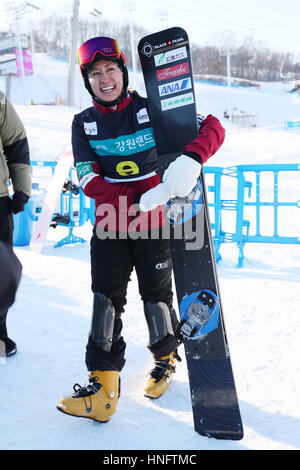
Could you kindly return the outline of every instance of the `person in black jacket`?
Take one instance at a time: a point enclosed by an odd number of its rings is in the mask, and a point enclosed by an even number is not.
[[[64,413],[75,416],[85,417],[104,422],[109,420],[116,410],[119,393],[119,374],[125,363],[125,343],[122,333],[122,315],[126,301],[126,292],[131,272],[135,268],[149,332],[149,349],[154,359],[154,367],[147,378],[144,387],[144,395],[150,398],[158,398],[167,390],[174,375],[178,355],[177,349],[181,341],[177,331],[178,321],[173,305],[172,278],[172,265],[169,241],[160,234],[166,222],[164,217],[163,206],[171,197],[186,196],[195,186],[203,163],[219,148],[224,138],[224,130],[216,118],[209,116],[201,123],[197,139],[184,149],[184,153],[167,168],[163,182],[158,174],[157,154],[148,109],[148,100],[128,90],[128,75],[125,56],[113,38],[99,37],[88,40],[79,48],[78,58],[84,83],[93,100],[93,106],[74,116],[72,127],[72,142],[74,158],[80,185],[86,195],[95,200],[95,224],[91,241],[91,261],[92,289],[94,296],[91,326],[86,351],[86,365],[89,372],[89,382],[87,386],[74,385],[74,394],[60,398],[57,408]],[[135,203],[140,204],[137,217],[132,209]]]

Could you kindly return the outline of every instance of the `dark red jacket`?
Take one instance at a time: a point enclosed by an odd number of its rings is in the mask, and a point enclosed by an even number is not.
[[[160,183],[160,178],[158,174],[152,171],[152,176],[137,180],[114,182],[107,181],[101,167],[101,155],[96,154],[84,131],[82,126],[86,124],[89,109],[92,113],[91,132],[95,132],[93,126],[97,129],[97,116],[101,117],[105,114],[112,114],[119,113],[131,104],[131,100],[136,99],[141,100],[141,108],[145,109],[146,98],[133,98],[132,94],[121,102],[117,108],[106,108],[94,103],[94,108],[90,108],[75,116],[72,125],[72,141],[74,158],[80,184],[86,196],[95,199],[95,225],[112,230],[120,231],[145,230],[157,228],[164,223],[164,218],[162,206],[148,213],[137,213],[136,208],[132,207],[142,194]],[[199,124],[199,134],[193,141],[183,149],[183,153],[204,164],[221,146],[225,137],[225,131],[217,118],[209,114],[206,118],[198,118]],[[152,152],[149,167],[153,169],[152,159],[156,157]],[[143,151],[142,155],[149,159],[149,154]],[[101,124],[100,128],[99,133],[101,136]],[[153,152],[154,148],[148,151]]]

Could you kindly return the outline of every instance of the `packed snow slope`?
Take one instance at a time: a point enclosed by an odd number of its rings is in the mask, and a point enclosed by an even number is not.
[[[175,379],[164,396],[154,401],[144,398],[142,390],[145,376],[152,366],[152,357],[147,349],[148,335],[135,274],[128,286],[128,300],[124,317],[124,336],[127,342],[126,363],[121,375],[122,389],[117,412],[109,423],[103,424],[64,415],[55,409],[60,396],[71,393],[74,382],[83,384],[88,380],[84,362],[85,346],[90,325],[92,298],[90,287],[89,243],[92,227],[89,221],[74,232],[86,239],[86,243],[55,248],[53,244],[67,234],[67,228],[50,229],[46,245],[39,255],[30,251],[28,246],[14,248],[23,265],[23,275],[16,300],[9,313],[8,322],[9,333],[18,344],[18,354],[0,362],[0,406],[1,426],[0,449],[17,450],[55,449],[59,450],[92,449],[101,451],[122,450],[291,450],[300,449],[300,376],[299,353],[300,313],[300,245],[248,244],[245,248],[245,265],[237,270],[237,246],[229,243],[221,247],[222,260],[217,266],[233,368],[244,426],[245,435],[242,441],[219,441],[202,437],[194,432],[188,381],[183,346],[179,352],[183,359],[177,370]],[[232,103],[237,110],[257,116],[258,127],[244,130],[231,125],[222,117],[227,105],[227,88],[196,83],[198,112],[205,114],[212,113],[221,119],[227,133],[225,143],[208,164],[219,166],[259,163],[300,163],[300,132],[284,130],[284,120],[300,118],[299,99],[287,92],[293,84],[263,84],[260,89],[244,88],[232,89]],[[41,105],[54,101],[56,96],[65,99],[67,88],[67,65],[44,56],[36,56],[36,74],[26,79],[26,95],[38,105],[22,105],[22,81],[12,79],[11,97],[27,129],[32,160],[56,160],[70,142],[70,125],[74,114],[91,102],[77,75],[75,88],[76,107]],[[291,200],[300,200],[300,183],[298,174],[283,183]],[[298,208],[293,216],[285,218],[282,229],[300,235]],[[33,172],[33,180],[47,185],[41,172]],[[137,78],[137,88],[143,93],[141,77]],[[4,90],[4,81],[0,78],[0,88]]]

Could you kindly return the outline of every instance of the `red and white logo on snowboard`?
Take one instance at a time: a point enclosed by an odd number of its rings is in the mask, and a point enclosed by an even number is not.
[[[188,62],[186,62],[181,64],[173,66],[167,67],[167,68],[156,71],[158,81],[161,81],[169,79],[175,78],[181,75],[188,74],[190,71]]]

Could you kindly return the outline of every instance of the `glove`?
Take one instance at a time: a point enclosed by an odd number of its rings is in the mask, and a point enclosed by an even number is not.
[[[29,198],[26,194],[20,191],[18,191],[14,193],[12,198],[11,200],[10,213],[17,214],[24,211],[25,207],[25,204],[28,202]]]
[[[170,195],[169,187],[164,183],[159,183],[156,187],[152,188],[143,194],[142,195],[139,202],[140,209],[144,212],[150,211],[156,208],[157,206],[166,204],[169,199],[174,196]]]
[[[164,173],[163,178],[163,182],[168,186],[170,194],[175,195],[169,197],[184,197],[188,195],[193,189],[197,183],[197,179],[201,171],[201,164],[192,158],[183,154],[170,164]]]
[[[163,182],[157,186],[149,190],[141,196],[140,205],[141,210],[145,212],[152,210],[159,205],[166,204],[169,199],[176,197],[186,197],[193,189],[197,183],[197,179],[201,170],[201,164],[190,157],[189,157],[184,154],[176,158],[176,160],[170,164],[164,173],[163,178]]]

